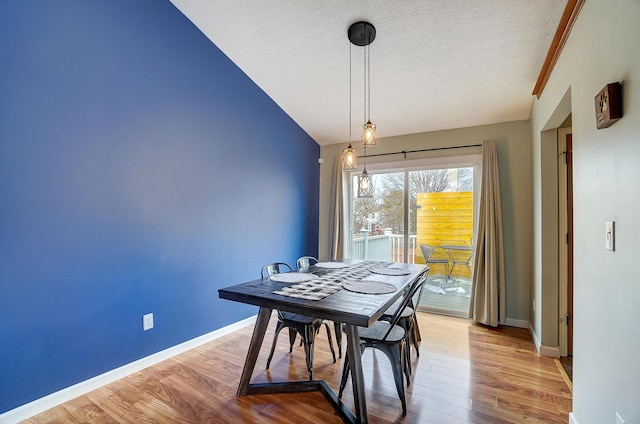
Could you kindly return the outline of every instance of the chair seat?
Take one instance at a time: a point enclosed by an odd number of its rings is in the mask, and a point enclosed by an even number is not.
[[[316,321],[320,322],[323,320],[316,318],[307,316],[288,312],[281,311],[281,315],[284,320],[293,322],[298,323],[310,325]]]
[[[390,323],[385,321],[376,321],[371,327],[359,327],[359,338],[365,341],[382,341],[389,328]],[[389,334],[386,338],[386,342],[398,342],[404,339],[405,335],[405,331],[402,327],[395,325]]]
[[[396,302],[384,312],[383,317],[384,318],[389,318],[393,316],[397,311],[399,306],[400,306],[400,302]],[[401,314],[401,318],[408,318],[414,315],[414,309],[410,307],[405,307]]]

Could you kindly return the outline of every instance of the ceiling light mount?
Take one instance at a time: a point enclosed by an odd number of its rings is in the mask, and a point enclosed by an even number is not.
[[[365,21],[359,21],[352,24],[349,28],[348,33],[348,37],[351,43],[357,46],[361,47],[370,45],[375,39],[376,35],[376,30],[374,26],[370,23]]]

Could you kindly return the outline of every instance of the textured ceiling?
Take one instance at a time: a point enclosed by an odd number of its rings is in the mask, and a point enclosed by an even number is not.
[[[351,78],[351,140],[357,140],[363,120],[363,66],[364,48],[350,45],[346,31],[354,21],[365,20],[376,26],[377,36],[370,48],[371,76],[371,119],[378,127],[376,137],[383,137],[527,119],[531,108],[532,92],[567,0],[413,0],[409,1],[367,0],[277,0],[171,0],[174,5],[259,86],[313,138],[321,145],[344,142],[349,139],[350,101],[350,54],[352,63]]]

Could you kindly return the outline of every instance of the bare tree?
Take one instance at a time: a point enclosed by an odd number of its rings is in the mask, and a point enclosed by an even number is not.
[[[373,183],[373,196],[369,198],[361,198],[355,197],[353,201],[353,222],[352,229],[354,233],[358,233],[362,229],[369,229],[369,224],[368,219],[370,219],[378,212],[384,196],[383,192],[380,188],[380,183],[379,176],[371,175]],[[354,176],[353,181],[354,187],[357,187],[357,177]],[[356,192],[355,188],[354,193]]]
[[[369,229],[372,219],[377,215],[378,219],[374,224],[384,228],[391,228],[394,234],[404,233],[404,216],[403,199],[405,187],[404,172],[398,172],[372,176],[374,183],[374,195],[370,198],[354,198],[353,231],[358,232],[361,228]],[[450,181],[449,169],[443,169],[411,171],[409,175],[410,210],[415,212],[417,204],[417,194],[450,191],[472,191],[473,177],[472,168],[458,168],[456,181]],[[410,216],[410,233],[415,234],[417,226],[417,217],[415,213]],[[353,184],[357,184],[355,178]]]
[[[473,191],[473,168],[469,167],[464,168],[459,168],[458,171],[457,186],[457,190],[462,192],[467,191]]]
[[[445,191],[449,183],[448,169],[438,169],[434,170],[416,171],[410,173],[410,180],[411,192],[412,194],[425,193],[440,192]]]
[[[404,194],[402,189],[391,189],[386,192],[380,209],[384,228],[390,228],[394,234],[401,234],[404,229],[404,206],[403,208],[404,200],[403,201]]]

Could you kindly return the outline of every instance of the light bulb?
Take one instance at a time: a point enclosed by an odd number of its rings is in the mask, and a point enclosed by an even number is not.
[[[368,147],[376,146],[375,145],[375,135],[376,125],[371,123],[371,121],[369,121],[364,125],[362,126],[363,130],[363,144]]]

